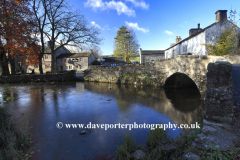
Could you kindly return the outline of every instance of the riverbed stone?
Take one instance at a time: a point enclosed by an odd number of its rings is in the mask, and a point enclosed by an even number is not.
[[[143,159],[144,156],[145,158],[145,153],[141,150],[136,150],[133,154],[134,158],[138,160]]]
[[[206,134],[214,134],[218,131],[216,129],[210,126],[206,126],[206,125],[202,128],[202,132]]]
[[[209,133],[209,130],[206,131],[208,132],[202,133],[197,135],[197,138],[193,141],[192,145],[197,148],[200,149],[209,149],[214,148],[216,147],[221,149],[222,150],[226,151],[228,147],[233,147],[235,144],[235,140],[240,138],[237,134],[234,133],[223,129],[219,127],[215,127],[215,130],[216,128],[217,132],[211,128]],[[210,127],[205,127],[208,128]],[[213,133],[215,134],[212,134]]]
[[[160,146],[162,153],[167,154],[171,153],[172,152],[176,151],[177,148],[175,144],[171,142],[162,142],[164,143],[160,143]]]
[[[184,155],[183,159],[188,160],[201,160],[199,156],[191,152],[187,153],[186,155]]]
[[[185,155],[184,156],[184,160],[201,160],[199,156],[191,152],[190,152]]]

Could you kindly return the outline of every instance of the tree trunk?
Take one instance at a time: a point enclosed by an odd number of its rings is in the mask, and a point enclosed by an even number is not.
[[[11,69],[11,74],[16,74],[15,62],[13,57],[10,55],[9,56],[10,67]]]
[[[8,66],[8,61],[5,53],[3,52],[1,53],[0,54],[0,59],[2,66],[2,75],[10,75],[9,69]]]
[[[40,55],[39,60],[39,70],[40,74],[43,74],[42,63],[42,59]]]

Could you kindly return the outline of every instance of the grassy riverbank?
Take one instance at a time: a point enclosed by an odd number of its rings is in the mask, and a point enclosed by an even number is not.
[[[226,150],[222,150],[218,146],[210,149],[201,149],[197,148],[192,145],[194,141],[200,133],[204,134],[202,129],[198,129],[191,131],[185,131],[175,140],[174,140],[167,136],[166,131],[159,129],[151,130],[147,138],[146,147],[140,146],[135,143],[130,135],[126,135],[124,139],[124,143],[121,145],[119,145],[115,157],[116,160],[126,159],[128,160],[137,159],[150,160],[154,159],[158,160],[159,159],[163,160],[176,159],[186,159],[186,155],[190,155],[189,159],[207,159],[216,160],[227,159],[240,160],[240,141],[235,140],[235,145],[231,147]],[[230,131],[236,133],[240,130],[232,131],[234,130]]]
[[[30,140],[30,136],[28,131],[28,127],[26,123],[24,124],[20,124],[16,125],[15,120],[13,116],[9,114],[6,107],[0,107],[0,160],[12,160],[23,159],[23,156],[28,157],[28,155],[26,156],[23,154],[29,149],[31,141]]]

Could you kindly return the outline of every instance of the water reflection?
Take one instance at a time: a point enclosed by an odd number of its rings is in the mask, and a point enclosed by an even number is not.
[[[118,141],[121,141],[126,133],[130,133],[137,142],[144,144],[148,133],[150,129],[133,129],[130,131],[127,129],[110,129],[106,131],[103,129],[95,129],[91,132],[85,135],[79,135],[80,129],[69,129],[63,128],[60,130],[56,128],[56,123],[61,122],[71,124],[83,124],[87,125],[89,122],[97,124],[132,124],[135,122],[139,124],[147,123],[148,124],[155,124],[160,122],[164,123],[189,124],[202,121],[203,108],[199,92],[190,89],[186,90],[176,90],[169,88],[165,90],[157,88],[131,86],[102,83],[82,83],[77,83],[38,84],[32,85],[11,85],[9,89],[0,88],[0,94],[5,95],[13,96],[14,100],[8,103],[4,102],[8,107],[11,113],[17,117],[21,117],[22,112],[32,125],[31,133],[33,133],[34,147],[33,147],[36,152],[33,156],[33,159],[83,159],[84,154],[88,160],[96,151],[99,153],[115,153]],[[168,133],[174,137],[178,136],[181,132],[180,128],[175,130],[168,130]]]

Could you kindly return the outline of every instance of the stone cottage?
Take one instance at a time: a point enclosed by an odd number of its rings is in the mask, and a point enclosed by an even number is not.
[[[78,71],[82,71],[88,69],[88,68],[96,59],[96,57],[94,55],[92,50],[89,51],[91,52],[78,53],[68,54],[70,53],[62,54],[58,55],[56,58],[57,65],[56,66],[57,72],[61,71],[76,70],[78,73]]]
[[[43,73],[45,73],[49,71],[51,71],[51,56],[50,41],[48,41],[48,43],[46,47],[45,46],[44,54],[42,59],[42,63]],[[58,48],[56,51],[55,50],[55,55],[56,57],[60,55],[61,54],[72,54],[67,48],[63,46],[59,48],[57,47],[59,47],[59,45],[55,45],[55,48]],[[25,73],[32,73],[33,68],[35,73],[40,72],[39,70],[39,66],[30,65],[26,70],[25,68]]]
[[[164,52],[164,50],[142,50],[142,48],[140,48],[140,64],[145,63],[158,61],[162,59],[165,59]]]
[[[165,59],[184,54],[201,55],[207,55],[207,50],[206,46],[201,44],[214,45],[216,45],[216,41],[221,34],[226,30],[233,26],[234,24],[227,20],[227,10],[219,10],[215,12],[216,16],[216,22],[210,25],[205,28],[204,29],[200,28],[200,24],[198,24],[198,28],[194,28],[189,30],[189,37],[185,38],[182,41],[180,37],[177,37],[176,40],[175,44],[165,50]],[[240,29],[237,27],[234,28],[235,32],[236,32],[240,33]]]

